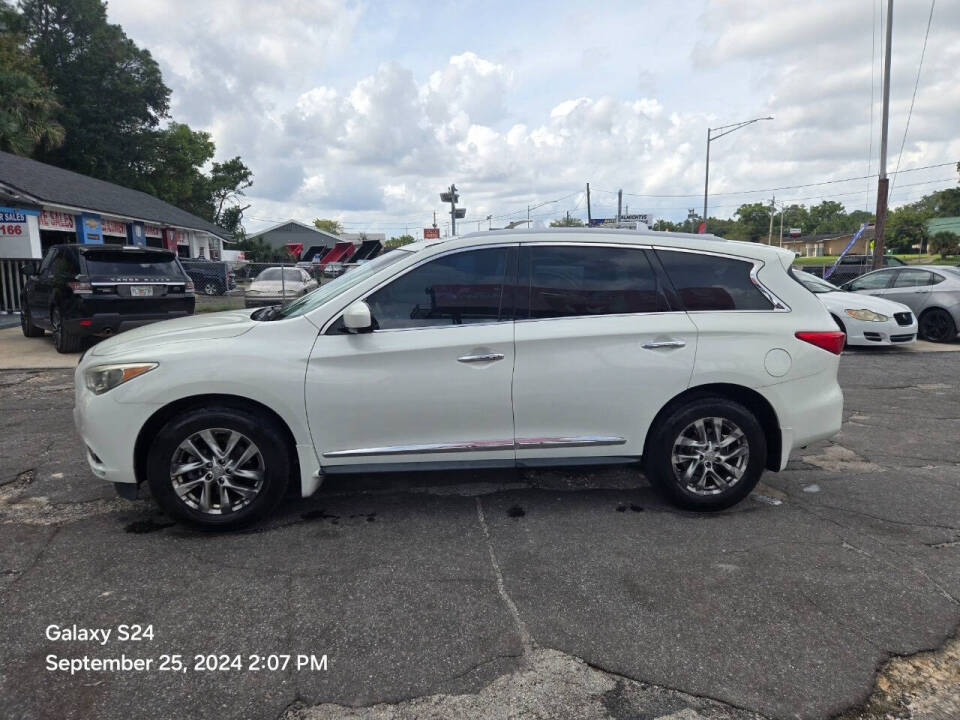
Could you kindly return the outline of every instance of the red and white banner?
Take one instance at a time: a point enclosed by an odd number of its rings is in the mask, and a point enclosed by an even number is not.
[[[185,231],[181,231],[177,230],[179,231],[175,231],[176,245],[188,245],[189,243],[187,235]]]
[[[161,227],[154,225],[144,224],[144,233],[145,237],[149,237],[158,238],[162,237],[162,231]]]
[[[126,226],[123,222],[115,220],[102,218],[101,222],[102,234],[114,236],[126,236]]]
[[[75,217],[69,213],[45,210],[40,213],[39,218],[39,230],[48,230],[76,232]]]

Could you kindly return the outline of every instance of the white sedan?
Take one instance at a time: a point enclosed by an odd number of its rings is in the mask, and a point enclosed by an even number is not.
[[[844,291],[829,282],[809,273],[793,270],[794,276],[821,300],[841,329],[847,334],[847,345],[869,346],[910,344],[916,341],[918,327],[916,318],[908,306],[885,299]]]
[[[316,289],[318,284],[305,269],[297,267],[272,267],[264,270],[255,278],[245,292],[245,307],[254,307],[268,305],[278,305],[300,297]]]

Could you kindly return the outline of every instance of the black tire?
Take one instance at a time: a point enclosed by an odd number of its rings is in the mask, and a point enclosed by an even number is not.
[[[55,306],[51,311],[51,324],[54,343],[57,352],[63,354],[79,352],[82,348],[83,342],[83,336],[70,333],[63,328],[62,315],[60,309]]]
[[[919,320],[918,334],[921,339],[939,343],[953,342],[957,335],[956,323],[950,313],[940,308],[932,308],[923,312]]]
[[[22,332],[25,337],[32,338],[43,336],[45,333],[44,329],[33,324],[32,319],[29,314],[29,310],[24,302],[22,306],[20,319]]]
[[[230,530],[249,525],[265,517],[285,495],[289,479],[290,465],[287,446],[281,430],[274,421],[255,412],[231,407],[215,406],[191,410],[168,421],[157,434],[149,450],[147,462],[147,481],[153,496],[161,507],[173,518],[203,529],[214,530]],[[206,466],[199,470],[181,474],[175,481],[171,473],[174,460],[182,457],[180,445],[203,430],[214,430],[218,441],[225,446],[229,441],[224,435],[232,431],[245,437],[238,442],[236,453],[245,450],[244,441],[251,442],[259,452],[262,463],[254,470],[262,473],[262,480],[252,498],[240,507],[244,497],[234,492],[237,506],[234,510],[234,500],[229,501],[229,512],[223,513],[217,485],[220,479],[200,480],[194,491],[181,497],[175,489],[174,482],[178,483],[182,493],[202,475],[209,477],[214,474],[214,469]],[[213,495],[207,497],[208,511],[202,510],[202,495],[204,483]],[[253,481],[239,481],[248,491]],[[227,475],[227,483],[237,482],[236,478]],[[200,447],[201,452],[209,451],[209,447]]]
[[[644,460],[644,469],[651,482],[669,502],[684,509],[699,511],[716,511],[730,507],[745,498],[755,487],[766,465],[766,440],[762,427],[752,412],[741,404],[721,397],[699,397],[669,411],[652,430]],[[710,454],[710,462],[702,461],[695,472],[693,480],[685,482],[674,469],[672,450],[683,434],[699,420],[705,420],[709,426],[714,418],[722,419],[725,428],[738,428],[743,436],[736,441],[738,446],[745,443],[747,450],[746,459],[742,461],[741,475],[725,489],[720,490],[720,483],[709,478],[702,492],[691,491],[687,485],[695,482],[705,465],[709,465],[712,473],[713,461],[724,475],[726,470],[720,467],[723,463]],[[683,469],[688,469],[695,461],[691,461]],[[716,452],[711,444],[709,453]],[[740,464],[741,460],[733,460],[733,464]],[[690,450],[696,454],[700,450]]]

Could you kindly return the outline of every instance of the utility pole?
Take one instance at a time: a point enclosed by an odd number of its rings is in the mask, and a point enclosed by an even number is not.
[[[618,189],[617,219],[616,217],[617,223],[619,223],[622,212],[622,189]]]
[[[588,222],[588,226],[590,225],[592,218],[591,212],[590,193],[590,186],[588,181],[586,184],[586,199]]]
[[[772,245],[772,241],[773,221],[774,216],[776,207],[775,202],[775,194],[771,198],[770,213],[770,218],[768,236],[768,245]]]
[[[881,130],[881,142],[878,187],[872,269],[880,269],[883,265],[883,257],[885,249],[885,224],[887,211],[888,191],[889,182],[886,170],[890,85],[892,32],[893,8],[893,0],[887,0],[887,17],[884,60],[883,91]]]
[[[465,217],[466,209],[456,207],[459,197],[455,184],[451,184],[447,191],[440,194],[440,198],[442,202],[448,202],[450,205],[451,229],[451,235],[456,237],[456,219],[461,219]]]
[[[718,127],[707,129],[707,141],[705,171],[704,202],[702,222],[704,223],[704,231],[706,228],[708,205],[709,170],[710,156],[710,143],[728,134],[759,121],[770,120],[774,120],[773,116],[760,117],[749,120]]]

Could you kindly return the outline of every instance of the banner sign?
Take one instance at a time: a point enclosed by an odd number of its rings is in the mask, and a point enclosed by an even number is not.
[[[633,214],[621,215],[619,219],[619,223],[635,223],[639,222],[649,226],[649,213],[643,213],[641,214]],[[616,217],[611,218],[592,218],[589,222],[589,227],[616,226],[618,221]]]
[[[45,210],[39,214],[39,229],[44,230],[48,230],[72,232],[76,232],[75,217],[69,213]]]
[[[175,231],[175,241],[177,245],[188,245],[189,243],[187,236],[185,231]]]
[[[833,265],[824,273],[823,278],[826,280],[831,276],[845,256],[861,236],[867,227],[867,223],[863,223],[857,232],[852,237],[842,252],[837,258]]]
[[[102,219],[101,222],[102,232],[104,235],[119,236],[126,236],[126,225],[122,222],[110,219]]]
[[[144,224],[144,237],[162,238],[162,231],[160,227],[155,225]]]
[[[423,239],[440,239],[440,232],[439,228],[429,227],[431,228],[423,228]]]

